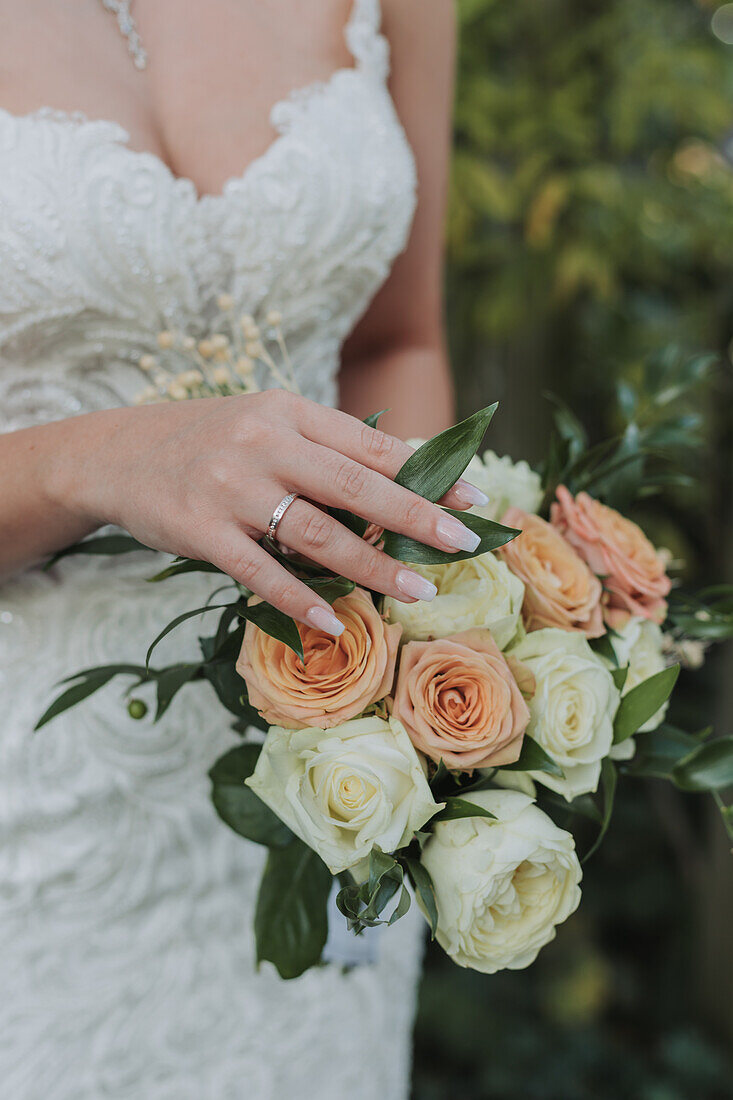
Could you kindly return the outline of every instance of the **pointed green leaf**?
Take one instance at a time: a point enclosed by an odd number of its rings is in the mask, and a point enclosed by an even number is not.
[[[172,620],[156,637],[149,647],[146,656],[146,668],[149,667],[150,659],[154,650],[163,638],[185,621],[195,616],[214,610],[226,608],[231,604],[209,604],[182,613]]]
[[[167,710],[175,696],[182,687],[193,679],[199,676],[202,667],[200,663],[181,663],[161,670],[155,674],[157,685],[157,706],[155,719],[156,723]]]
[[[629,672],[629,667],[628,665],[621,668],[615,668],[610,671],[616,687],[620,692],[623,691]]]
[[[412,858],[404,858],[404,864],[417,895],[420,906],[428,921],[431,931],[431,939],[435,938],[438,920],[437,904],[432,879],[428,871],[420,861]]]
[[[705,791],[722,790],[733,785],[733,736],[717,738],[699,746],[678,762],[673,768],[672,779],[677,786],[686,791]]]
[[[432,821],[436,823],[467,818],[480,817],[496,819],[495,815],[488,810],[461,797],[447,797],[445,808],[433,817]]]
[[[621,700],[614,722],[614,743],[618,744],[637,732],[659,709],[666,701],[673,691],[680,669],[680,665],[673,665],[650,677],[629,691]]]
[[[49,569],[63,558],[74,555],[117,555],[137,551],[155,552],[137,540],[127,533],[114,533],[90,538],[74,544],[56,553],[45,565],[43,569]]]
[[[363,423],[372,428],[376,428],[379,420],[381,416],[387,413],[390,409],[384,409],[374,414],[371,414],[363,419]]]
[[[481,444],[482,440],[497,407],[496,402],[427,441],[410,456],[395,477],[396,484],[405,487],[433,502],[439,500],[455,483],[463,473]]]
[[[244,744],[229,751],[217,760],[209,773],[212,784],[212,800],[218,816],[238,834],[254,842],[270,847],[282,847],[292,842],[295,836],[268,806],[245,784],[245,780],[252,774],[261,751],[261,745]]]
[[[275,966],[283,979],[295,978],[320,961],[328,930],[327,903],[332,883],[332,876],[317,854],[297,839],[284,847],[271,848],[260,884],[256,907],[254,926],[258,962],[270,960]]]
[[[84,670],[65,679],[62,683],[77,681],[68,688],[50,705],[37,722],[33,729],[37,730],[58,715],[79,703],[103,687],[116,675],[132,675],[138,677],[140,683],[147,678],[146,669],[142,666],[118,664]]]
[[[383,549],[387,555],[401,561],[422,564],[443,564],[461,561],[484,554],[508,543],[520,534],[520,530],[508,527],[475,514],[446,509],[442,509],[455,517],[480,537],[481,541],[476,550],[448,553],[423,544],[406,536],[392,532],[385,532]]]
[[[608,757],[603,760],[601,768],[601,786],[603,797],[603,815],[600,830],[594,843],[583,859],[583,863],[587,862],[597,850],[605,837],[610,823],[614,804],[617,781],[617,770],[612,760]]]
[[[294,651],[303,663],[304,655],[301,638],[295,620],[263,601],[246,607],[246,618],[265,633],[282,642]]]
[[[155,575],[147,579],[149,583],[155,583],[171,577],[194,572],[215,573],[224,573],[219,568],[210,563],[187,558],[176,561]]]
[[[519,759],[515,763],[502,765],[502,770],[529,771],[539,771],[554,775],[560,778],[564,778],[564,772],[533,737],[525,734]]]

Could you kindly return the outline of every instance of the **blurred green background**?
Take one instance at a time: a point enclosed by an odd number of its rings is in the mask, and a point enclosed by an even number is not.
[[[674,343],[684,351],[715,350],[721,361],[710,382],[683,400],[681,415],[698,419],[700,486],[649,498],[635,514],[656,540],[685,561],[685,578],[693,582],[733,581],[733,387],[729,355],[733,328],[733,6],[700,0],[458,0],[461,26],[447,276],[450,336],[460,412],[500,400],[489,441],[495,450],[538,462],[547,444],[551,411],[543,393],[552,390],[571,405],[599,440],[619,427],[618,384],[638,385],[643,358]],[[702,801],[650,781],[627,781],[620,793],[609,839],[587,868],[583,907],[530,970],[486,977],[457,969],[429,949],[416,1032],[414,1100],[730,1100],[733,1096],[733,859],[720,822]],[[683,673],[671,720],[692,731],[714,722],[720,732],[733,733],[733,656],[730,645],[711,656],[701,672]]]

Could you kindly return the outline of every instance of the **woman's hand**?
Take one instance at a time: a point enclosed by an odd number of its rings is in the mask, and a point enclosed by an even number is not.
[[[455,518],[392,480],[413,450],[404,443],[349,416],[279,390],[255,395],[186,401],[89,415],[99,418],[97,443],[92,454],[80,452],[55,479],[55,491],[76,514],[100,523],[117,523],[151,548],[211,562],[292,618],[337,635],[344,629],[327,604],[257,544],[279,502],[291,491],[300,494],[281,520],[276,534],[284,545],[359,584],[408,602],[433,598],[436,589],[422,577],[364,541],[326,513],[323,506],[346,509],[371,522],[449,552],[474,549],[479,538]],[[460,480],[444,499],[459,510],[487,500],[479,490]]]

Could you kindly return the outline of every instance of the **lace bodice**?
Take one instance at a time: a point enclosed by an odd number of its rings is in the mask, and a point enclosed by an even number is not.
[[[194,577],[151,588],[145,581],[157,564],[153,557],[101,562],[73,558],[48,574],[34,570],[0,587],[0,943],[0,987],[8,992],[0,1009],[0,1079],[10,1100],[274,1100],[283,1096],[324,1100],[403,1100],[407,1087],[410,1029],[419,946],[416,916],[409,916],[379,942],[376,958],[345,973],[333,962],[285,985],[269,966],[255,969],[251,928],[263,851],[228,832],[210,807],[206,769],[234,740],[226,716],[202,687],[184,689],[159,724],[128,718],[121,687],[114,685],[34,735],[31,728],[62,677],[83,667],[140,657],[161,626],[184,608],[203,604],[214,582]],[[414,204],[414,166],[386,86],[387,44],[380,34],[378,0],[356,0],[346,34],[356,63],[272,108],[276,137],[269,149],[214,197],[199,197],[190,180],[176,179],[157,156],[132,151],[119,125],[43,111],[20,119],[0,110],[0,431],[131,401],[142,383],[131,361],[150,349],[160,328],[203,328],[216,294],[230,291],[243,312],[279,308],[303,392],[322,402],[333,402],[340,347],[406,242]],[[170,636],[162,660],[187,660],[203,627]]]
[[[414,205],[414,164],[387,89],[387,43],[378,33],[379,10],[377,0],[357,0],[345,34],[356,63],[274,105],[270,117],[277,136],[265,153],[224,184],[221,194],[199,197],[191,180],[176,178],[157,155],[133,151],[120,125],[46,110],[19,118],[0,109],[0,368],[0,430],[127,401],[141,385],[138,374],[125,366],[132,356],[155,348],[155,334],[163,328],[200,329],[217,293],[228,291],[249,314],[277,307],[284,313],[286,336],[306,394],[321,402],[333,403],[339,349],[405,243]]]

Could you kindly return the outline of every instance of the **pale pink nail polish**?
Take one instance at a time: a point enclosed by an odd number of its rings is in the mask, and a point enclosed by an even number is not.
[[[443,514],[437,522],[437,531],[438,537],[448,550],[473,552],[480,544],[480,537],[451,515]]]
[[[398,570],[395,580],[396,586],[399,592],[408,597],[428,602],[434,599],[437,594],[436,586],[418,574],[408,569]]]
[[[453,494],[463,502],[471,505],[480,506],[485,506],[489,504],[489,497],[475,486],[461,478],[457,481],[453,487]]]
[[[305,619],[308,624],[316,629],[337,637],[341,635],[345,628],[343,623],[331,612],[320,606],[314,606],[309,609],[305,615]]]

